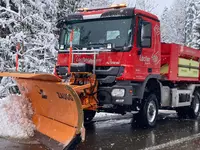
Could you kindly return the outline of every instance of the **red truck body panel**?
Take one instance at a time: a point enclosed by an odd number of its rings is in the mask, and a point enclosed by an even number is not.
[[[170,44],[162,43],[161,46],[161,66],[167,64],[169,65],[169,70],[168,74],[165,74],[168,80],[175,81],[198,81],[199,83],[199,78],[179,77],[178,76],[178,59],[180,58],[191,59],[197,61],[199,60],[200,56],[200,51],[196,49],[194,49],[184,46],[176,44]]]

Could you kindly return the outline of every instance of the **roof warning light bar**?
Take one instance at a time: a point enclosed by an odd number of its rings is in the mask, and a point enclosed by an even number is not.
[[[95,11],[109,9],[115,9],[124,8],[128,6],[124,3],[120,4],[114,4],[109,7],[103,8],[96,8],[92,9],[86,8],[80,8],[79,7],[78,12],[84,12]]]

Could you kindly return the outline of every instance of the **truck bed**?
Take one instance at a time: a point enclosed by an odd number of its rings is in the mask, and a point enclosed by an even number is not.
[[[199,72],[199,66],[200,50],[194,49],[184,46],[176,44],[170,44],[162,43],[161,46],[161,74],[165,76],[168,80],[175,81],[191,81],[198,82],[200,81]]]

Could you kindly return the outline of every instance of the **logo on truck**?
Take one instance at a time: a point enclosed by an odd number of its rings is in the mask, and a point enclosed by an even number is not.
[[[66,100],[73,101],[73,97],[69,94],[64,93],[56,92],[59,98],[62,99]]]
[[[155,53],[150,57],[146,56],[144,56],[140,55],[139,59],[141,62],[145,62],[145,64],[150,64],[151,60],[153,62],[151,63],[158,64],[160,60],[159,59],[158,52],[157,52]]]
[[[159,51],[157,51],[157,52],[153,54],[151,58],[153,63],[156,64],[158,64],[160,62],[158,54],[159,54]]]
[[[149,57],[140,55],[139,59],[141,62],[150,63],[150,58]]]
[[[160,35],[160,28],[157,24],[154,28],[154,31],[156,35]]]

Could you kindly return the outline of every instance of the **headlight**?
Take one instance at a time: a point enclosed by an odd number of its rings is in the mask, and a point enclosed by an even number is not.
[[[115,97],[124,97],[125,93],[125,89],[113,89],[111,93],[112,96]]]

